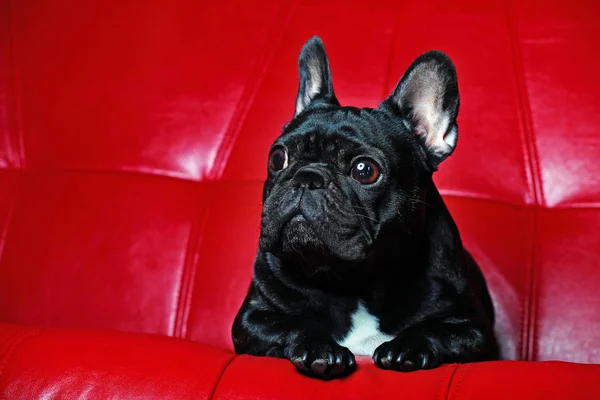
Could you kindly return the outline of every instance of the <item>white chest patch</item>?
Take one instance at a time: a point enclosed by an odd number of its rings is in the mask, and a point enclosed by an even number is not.
[[[355,355],[372,356],[376,348],[383,343],[392,340],[393,336],[382,333],[379,329],[379,319],[370,314],[362,302],[359,302],[357,310],[352,314],[351,319],[352,324],[348,335],[342,340],[337,342],[342,346],[346,347]]]

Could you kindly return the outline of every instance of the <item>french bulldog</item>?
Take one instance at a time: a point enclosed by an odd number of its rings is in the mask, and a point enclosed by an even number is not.
[[[271,146],[267,163],[268,175],[264,184],[261,230],[252,283],[233,324],[232,337],[236,353],[289,359],[302,374],[327,380],[346,376],[357,369],[355,355],[371,356],[375,364],[382,369],[406,372],[434,368],[444,363],[463,363],[497,358],[497,346],[493,331],[494,309],[483,274],[463,246],[459,232],[432,179],[432,175],[457,146],[458,132],[456,119],[459,109],[459,95],[455,66],[443,52],[431,51],[419,56],[409,67],[390,96],[376,108],[341,106],[334,94],[327,55],[320,37],[313,37],[303,46],[299,58],[299,84],[294,115]]]

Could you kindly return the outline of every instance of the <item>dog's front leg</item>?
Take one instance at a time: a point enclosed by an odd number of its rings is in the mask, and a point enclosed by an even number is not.
[[[415,325],[408,328],[393,339],[379,346],[373,354],[373,359],[376,365],[383,369],[387,369],[406,372],[421,369],[429,369],[434,368],[444,363],[461,363],[487,360],[495,357],[496,346],[490,329],[483,324],[479,324],[472,320],[452,318],[454,319],[426,321]]]
[[[322,379],[329,379],[341,377],[348,375],[356,369],[356,364],[355,357],[349,349],[338,344],[334,341],[330,334],[313,330],[297,330],[288,335],[284,352],[285,356],[292,362],[301,373]]]
[[[278,311],[253,309],[249,307],[243,310],[238,316],[234,325],[234,343],[237,353],[243,353],[261,356],[269,356],[289,359],[302,374],[326,380],[345,376],[356,370],[356,363],[354,355],[345,347],[341,346],[335,342],[324,324],[304,315],[289,315]]]

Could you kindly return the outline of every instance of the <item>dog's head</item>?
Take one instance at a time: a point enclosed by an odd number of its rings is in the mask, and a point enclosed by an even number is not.
[[[294,116],[273,144],[268,157],[268,175],[264,188],[260,248],[265,251],[286,254],[317,254],[342,261],[361,262],[367,259],[382,241],[400,240],[401,235],[410,229],[413,214],[421,210],[423,191],[431,181],[431,174],[455,148],[458,134],[456,121],[459,105],[459,96],[455,69],[449,58],[437,50],[419,56],[408,69],[391,95],[376,108],[341,107],[334,94],[329,65],[323,44],[319,38],[313,37],[304,46],[299,57],[299,85]]]

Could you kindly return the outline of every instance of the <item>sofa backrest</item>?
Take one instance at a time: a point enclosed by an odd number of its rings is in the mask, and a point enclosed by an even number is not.
[[[392,90],[405,68],[419,54],[434,47],[447,51],[457,66],[461,94],[460,131],[457,152],[441,166],[435,177],[468,247],[485,272],[498,311],[497,329],[506,359],[555,359],[600,363],[600,299],[598,265],[600,260],[599,205],[600,107],[597,41],[600,29],[596,21],[600,3],[547,2],[459,1],[355,1],[249,2],[237,0],[148,2],[51,0],[30,1],[0,0],[0,321],[39,325],[104,328],[178,336],[231,349],[230,325],[249,285],[259,228],[261,192],[268,146],[292,114],[297,84],[296,58],[303,42],[314,33],[322,37],[329,52],[336,94],[345,105],[374,106]]]

